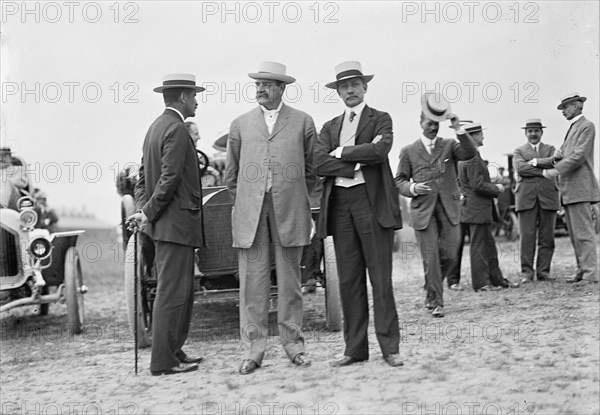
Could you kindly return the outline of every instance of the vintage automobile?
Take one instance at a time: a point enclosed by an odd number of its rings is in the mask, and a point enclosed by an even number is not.
[[[239,285],[237,251],[232,246],[231,217],[233,202],[226,187],[222,186],[212,186],[202,188],[202,200],[206,246],[195,251],[195,292],[196,300],[237,300],[239,296]],[[122,193],[121,205],[124,246],[126,250],[124,266],[124,281],[129,325],[133,332],[137,320],[138,347],[145,347],[151,345],[152,309],[156,291],[156,272],[153,266],[154,248],[152,240],[141,231],[137,232],[137,257],[135,254],[135,238],[126,230],[125,219],[135,212],[134,196],[123,191],[127,188],[133,188],[132,183],[137,179],[128,172],[124,172],[120,181],[126,181],[122,177],[129,177],[129,184],[120,186],[119,194]],[[341,305],[333,245],[329,237],[323,244],[323,274],[317,283],[325,289],[327,327],[331,330],[340,330],[342,323]],[[273,268],[271,292],[272,297],[276,297],[276,274]],[[138,288],[136,294],[134,257],[137,258],[137,276],[139,280]],[[201,160],[201,167],[208,166],[208,157],[204,156]],[[135,311],[135,298],[137,298],[137,315]],[[209,174],[205,168],[202,174]]]
[[[83,284],[82,269],[76,245],[77,237],[85,231],[52,232],[35,226],[40,223],[35,199],[30,196],[27,174],[24,163],[18,165],[2,164],[1,175],[0,240],[0,315],[4,317],[9,310],[17,307],[39,305],[39,312],[43,315],[48,313],[50,303],[66,303],[68,327],[71,334],[79,334],[83,328],[84,318],[83,297],[88,288]]]

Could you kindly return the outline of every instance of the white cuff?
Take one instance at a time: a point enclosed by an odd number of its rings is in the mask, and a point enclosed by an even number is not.
[[[418,195],[415,190],[416,186],[416,183],[412,183],[410,187],[410,192],[414,195],[412,196],[416,196]]]
[[[339,159],[341,159],[342,151],[343,151],[343,147],[337,147],[335,151],[335,157]]]

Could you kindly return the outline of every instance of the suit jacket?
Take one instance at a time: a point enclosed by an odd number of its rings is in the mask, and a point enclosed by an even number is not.
[[[494,203],[494,198],[500,194],[500,191],[496,185],[491,183],[489,172],[478,151],[471,160],[459,162],[459,177],[464,197],[461,208],[461,222],[469,224],[490,224],[498,218],[497,212]]]
[[[324,176],[323,189],[321,198],[319,219],[317,229],[317,235],[323,238],[332,234],[329,227],[330,203],[331,194],[336,177],[354,178],[356,164],[360,163],[370,204],[379,224],[384,228],[400,229],[402,225],[398,191],[395,187],[388,159],[388,154],[391,148],[393,140],[392,122],[391,117],[387,113],[365,106],[361,114],[356,132],[355,145],[351,146],[344,146],[339,159],[328,154],[339,146],[340,133],[344,117],[344,113],[325,123],[322,128],[315,149],[316,172],[320,176]],[[380,134],[382,138],[376,143],[372,143],[373,139]]]
[[[139,178],[135,187],[136,206],[149,218],[144,231],[155,240],[170,242],[201,248],[204,244],[203,232],[202,195],[199,166],[194,143],[179,115],[171,110],[167,109],[151,125],[146,135],[143,146],[143,157],[139,172]]]
[[[538,155],[528,142],[514,150],[513,164],[516,175],[516,186],[515,191],[516,207],[516,211],[528,210],[534,208],[536,201],[539,201],[541,208],[547,210],[559,210],[560,207],[557,183],[555,179],[548,179],[543,176],[543,170],[553,168],[553,156],[555,149],[553,146],[540,142],[538,145]],[[534,158],[538,159],[536,168],[526,163]]]
[[[470,159],[476,154],[476,149],[470,137],[463,133],[457,137],[459,141],[437,137],[436,143],[430,156],[420,139],[402,148],[396,178],[396,182],[402,195],[411,198],[411,226],[417,230],[424,230],[428,225],[438,199],[438,195],[450,222],[456,226],[460,221],[460,192],[457,175],[457,161]],[[412,184],[428,182],[434,191],[428,194],[414,196],[410,190]]]
[[[283,246],[288,247],[309,245],[312,224],[309,197],[309,193],[314,190],[316,179],[313,168],[312,159],[313,145],[316,133],[313,120],[308,114],[283,104],[271,134],[269,134],[262,110],[258,107],[236,118],[231,125],[227,145],[227,159],[225,175],[225,183],[234,201],[234,209],[232,217],[233,247],[249,248],[254,240],[266,189],[267,173],[270,164],[273,170],[272,195],[278,234]]]
[[[591,202],[595,203],[600,201],[600,192],[594,169],[594,151],[595,129],[594,124],[582,116],[571,127],[561,148],[564,157],[554,165],[559,172],[559,187],[563,204],[568,204],[584,202]]]

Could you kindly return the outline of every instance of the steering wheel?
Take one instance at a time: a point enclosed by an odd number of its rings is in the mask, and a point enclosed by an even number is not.
[[[200,176],[203,177],[206,171],[209,166],[209,159],[207,155],[203,152],[200,150],[196,149],[197,154],[199,163],[200,171]]]

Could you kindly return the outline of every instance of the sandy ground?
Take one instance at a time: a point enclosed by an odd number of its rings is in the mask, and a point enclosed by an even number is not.
[[[49,316],[39,317],[31,307],[12,311],[1,321],[0,414],[157,414],[170,413],[203,414],[599,414],[599,363],[600,345],[599,284],[566,284],[564,279],[574,274],[575,261],[569,239],[559,237],[552,271],[557,280],[489,293],[476,293],[471,290],[468,255],[463,262],[463,292],[445,292],[446,318],[434,319],[423,309],[422,268],[412,242],[404,242],[394,259],[395,297],[400,318],[402,367],[393,369],[384,363],[370,324],[371,360],[346,368],[332,369],[328,363],[344,352],[343,334],[325,330],[324,291],[305,295],[305,338],[313,366],[305,369],[294,368],[285,357],[276,333],[276,314],[271,312],[272,334],[263,367],[249,377],[237,374],[242,355],[239,334],[237,302],[195,303],[193,324],[186,351],[206,357],[198,372],[183,375],[154,377],[149,374],[149,348],[139,351],[139,375],[134,374],[133,338],[127,329],[119,248],[111,240],[94,235],[87,238],[102,247],[102,258],[84,258],[85,283],[91,288],[86,298],[87,331],[74,337],[68,335],[64,305],[51,305]],[[506,277],[518,279],[518,245],[500,241],[501,265]]]

